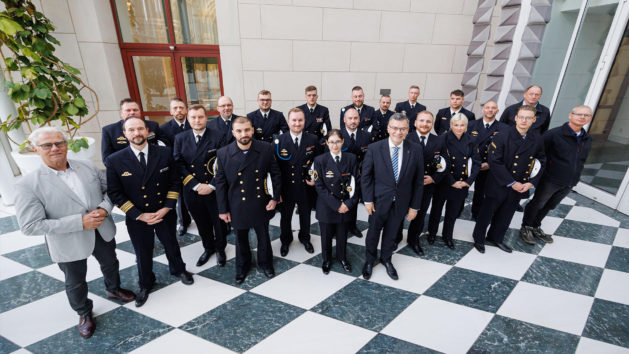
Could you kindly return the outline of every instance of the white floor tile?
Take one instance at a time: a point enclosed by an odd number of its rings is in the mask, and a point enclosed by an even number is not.
[[[323,353],[355,353],[373,338],[377,333],[334,319],[316,313],[306,312],[296,319],[251,348],[247,353],[312,353],[316,354]]]
[[[124,243],[122,242],[130,241],[129,233],[124,220],[117,223],[116,224],[116,232],[115,239],[117,244]]]
[[[354,277],[331,271],[327,276],[319,268],[308,265],[301,264],[283,273],[251,290],[253,292],[274,299],[296,306],[306,309],[310,309],[345,286],[353,281]]]
[[[43,244],[45,240],[44,236],[25,236],[20,230],[8,233],[1,235],[2,238],[0,244],[0,255],[9,253],[26,248],[37,245]]]
[[[497,313],[501,315],[570,333],[580,335],[586,323],[594,298],[564,291],[524,282],[519,282],[500,308]]]
[[[31,268],[7,258],[0,256],[0,280],[7,279],[21,274],[26,273],[32,270]]]
[[[197,261],[204,251],[204,249],[201,241],[200,241],[181,248],[182,257],[188,271],[194,273],[199,273],[217,265],[217,257],[214,253],[210,258],[207,263],[200,267],[196,266]],[[235,257],[235,246],[228,243],[226,246],[225,251],[227,261]],[[168,264],[167,256],[164,254],[154,259],[164,264]]]
[[[554,233],[563,221],[564,219],[556,217],[548,216],[543,219],[541,227],[547,234],[554,234]],[[523,216],[523,212],[516,212],[511,222],[509,227],[519,230],[521,227]]]
[[[465,220],[461,219],[457,219],[454,227],[453,234],[453,238],[456,239],[465,241],[469,242],[473,242],[473,233],[475,222],[473,221]]]
[[[125,304],[125,307],[168,324],[175,327],[180,326],[189,321],[212,309],[221,305],[244,292],[243,290],[203,277],[194,275],[194,285],[185,285],[181,282],[177,282],[150,294],[146,303],[141,307],[135,307],[134,303]]]
[[[629,229],[627,229],[619,228],[617,232],[616,236],[613,243],[614,246],[629,248]]]
[[[33,354],[33,353],[23,348],[20,349],[11,353],[12,354]]]
[[[385,266],[379,265],[374,267],[372,276],[370,280],[374,282],[415,293],[421,294],[429,288],[440,278],[451,269],[452,266],[440,263],[399,254],[395,254],[392,258],[392,262],[398,273],[399,280],[393,280],[387,275]]]
[[[321,244],[320,237],[315,235],[311,235],[310,241],[314,249],[314,253],[311,254],[306,251],[303,245],[298,238],[298,232],[294,232],[294,237],[293,241],[289,246],[289,251],[287,255],[283,258],[297,262],[303,262],[315,256],[321,252]],[[281,245],[281,241],[279,238],[271,242],[272,250],[273,254],[277,257],[281,257],[280,252]]]
[[[483,311],[426,296],[421,296],[408,307],[388,325],[383,329],[381,333],[446,353],[466,353],[493,317],[493,314]]]
[[[175,328],[174,330],[142,346],[131,352],[135,354],[143,353],[150,354],[168,354],[181,352],[190,353],[234,353],[234,352],[223,347],[186,332]],[[186,350],[181,350],[183,345]]]
[[[21,346],[27,346],[73,326],[78,325],[79,317],[71,308],[68,302],[65,292],[58,293],[0,314],[0,335]],[[95,316],[99,315],[117,308],[117,304],[90,293],[89,297],[93,302],[93,312]]]
[[[578,206],[574,206],[567,215],[565,219],[578,221],[591,223],[603,225],[614,227],[618,227],[620,224],[620,222],[596,210],[590,208]]]
[[[94,256],[87,257],[87,268],[86,279],[88,282],[103,276],[98,262]],[[117,248],[116,253],[119,263],[119,269],[121,270],[135,265],[135,255]],[[52,277],[61,281],[65,281],[65,276],[57,264],[53,262],[53,264],[37,269],[42,273]]]
[[[507,253],[495,247],[487,246],[485,254],[481,254],[475,250],[467,253],[455,266],[485,273],[492,274],[498,276],[516,280],[520,280],[534,261],[537,256],[515,251],[512,253]]]
[[[539,254],[541,256],[549,257],[578,263],[600,267],[604,267],[612,247],[612,246],[599,243],[586,241],[558,236],[553,236],[554,243],[550,244],[546,244]]]
[[[625,348],[621,347],[611,344],[599,341],[584,337],[581,337],[578,345],[576,349],[575,354],[589,354],[594,353],[617,354],[625,354],[629,353],[629,348]]]
[[[603,299],[629,305],[629,273],[608,269],[604,269],[603,274],[599,283],[595,296],[597,298]]]
[[[575,205],[576,203],[577,202],[573,199],[568,197],[566,197],[559,203],[569,205]]]

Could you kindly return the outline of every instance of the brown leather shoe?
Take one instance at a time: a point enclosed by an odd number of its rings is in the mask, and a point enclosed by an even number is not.
[[[78,327],[79,334],[84,338],[90,338],[93,334],[95,330],[96,326],[95,322],[92,317],[92,312],[87,313],[89,314],[81,315]]]
[[[130,302],[134,300],[136,296],[132,291],[126,289],[120,288],[114,292],[105,291],[108,298],[114,298],[119,300],[123,302]]]

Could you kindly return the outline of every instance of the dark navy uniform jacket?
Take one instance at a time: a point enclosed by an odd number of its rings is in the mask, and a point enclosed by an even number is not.
[[[181,180],[175,165],[173,155],[170,148],[161,146],[149,145],[146,173],[142,168],[138,159],[130,146],[107,157],[105,163],[107,170],[107,192],[112,202],[125,213],[128,221],[135,221],[143,212],[155,212],[164,207],[173,209],[176,205],[181,184]]]
[[[264,119],[263,115],[259,109],[247,114],[247,117],[252,121],[254,128],[254,138],[266,142],[272,142],[274,137],[280,134],[280,132],[285,133],[289,130],[286,120],[282,112],[276,110],[270,109],[266,119]]]
[[[531,183],[536,187],[541,177],[546,161],[542,137],[535,133],[531,134],[527,133],[524,139],[515,127],[511,127],[506,131],[502,132],[496,136],[490,144],[490,151],[488,161],[490,167],[487,187],[485,190],[486,195],[497,197],[513,189],[509,185],[514,182],[527,183]],[[540,161],[542,168],[534,178],[531,178],[531,174],[534,164],[535,159]],[[529,198],[529,191],[521,193],[521,198]]]
[[[450,106],[439,110],[435,118],[434,129],[436,133],[440,135],[446,133],[450,128],[451,110]],[[462,107],[459,113],[463,114],[467,117],[468,121],[468,126],[472,121],[476,120],[475,114],[472,112]]]
[[[395,112],[400,113],[404,112],[409,120],[410,131],[414,131],[415,127],[414,123],[419,112],[426,110],[426,106],[423,105],[418,102],[417,101],[412,109],[410,103],[407,99],[407,101],[397,103],[395,107]]]
[[[344,141],[342,148],[342,152],[347,152],[351,153],[356,156],[359,167],[363,160],[369,144],[373,142],[372,134],[367,131],[363,130],[357,129],[355,133],[355,138],[353,143],[351,139],[351,134],[345,129],[341,130]]]
[[[296,149],[291,133],[282,134],[274,140],[273,148],[276,155],[276,159],[281,171],[282,193],[282,197],[284,201],[293,202],[300,202],[307,198],[306,191],[306,180],[309,176],[308,172],[316,156],[321,153],[321,148],[318,139],[315,135],[303,132],[299,142],[299,147]]]
[[[358,162],[355,155],[345,152],[341,152],[341,157],[338,165],[334,160],[330,151],[320,155],[315,158],[314,167],[316,172],[315,187],[318,195],[316,207],[316,217],[319,222],[335,224],[352,220],[353,213],[351,209],[357,205],[360,193],[360,182],[358,174]],[[338,209],[341,205],[343,203],[351,210],[342,214],[338,213]],[[354,186],[352,191],[351,184],[352,176],[354,179]],[[354,194],[350,198],[350,191]]]
[[[469,187],[458,189],[451,187],[456,181],[465,181],[469,186],[473,183],[480,170],[481,162],[477,147],[474,140],[468,133],[464,133],[459,141],[452,131],[448,131],[445,135],[445,153],[443,156],[447,163],[449,171],[438,185],[438,190],[434,193],[447,193],[447,199],[466,198]],[[472,167],[470,173],[468,174],[469,157],[472,159]]]
[[[547,107],[543,105],[539,103],[534,107],[537,111],[536,116],[536,120],[533,124],[529,129],[529,133],[536,132],[541,135],[546,132],[549,128],[550,120],[551,118],[550,111]],[[522,101],[507,107],[501,116],[500,121],[510,126],[516,126],[515,117],[519,108],[523,103],[525,101]]]
[[[274,156],[274,152],[271,144],[253,139],[250,147],[246,155],[238,146],[236,141],[218,150],[217,155],[217,172],[214,180],[219,213],[223,214],[229,212],[231,213],[231,224],[235,230],[247,229],[266,224],[276,211],[266,211],[266,206],[271,199],[279,202],[281,189],[281,178],[280,171]],[[267,186],[267,175],[270,175],[273,190],[271,196]]]
[[[467,130],[470,135],[475,141],[477,145],[481,159],[481,162],[488,162],[487,157],[490,145],[494,138],[501,132],[509,130],[509,126],[497,120],[492,123],[488,129],[485,128],[485,122],[482,118],[477,120],[474,120],[468,123],[468,128]]]
[[[358,129],[368,130],[373,124],[374,108],[368,105],[363,104],[360,110],[359,117],[360,115],[360,121],[358,127]],[[343,129],[345,128],[344,119],[345,111],[350,108],[355,108],[353,104],[345,107],[341,109],[340,116],[340,128]]]
[[[193,192],[192,188],[201,183],[209,184],[213,184],[214,172],[214,164],[220,139],[220,133],[207,129],[205,131],[198,146],[197,147],[195,132],[191,129],[175,136],[175,140],[173,153],[178,170],[183,181],[183,190],[187,193]]]
[[[389,118],[396,112],[389,110],[383,115],[379,108],[375,110],[373,117],[373,126],[372,135],[375,141],[383,140],[389,136],[387,129]]]
[[[320,141],[325,138],[325,134],[323,132],[325,127],[328,133],[332,128],[330,119],[329,115],[329,111],[327,107],[317,104],[316,105],[312,113],[311,114],[307,104],[304,104],[296,108],[302,109],[305,115],[305,126],[304,131],[308,133],[316,135]]]
[[[234,141],[234,138],[232,134],[231,122],[238,116],[232,114],[228,125],[225,121],[220,115],[214,119],[208,122],[207,127],[211,130],[218,132],[220,137],[219,140],[219,146],[222,147],[227,145]]]
[[[442,167],[446,168],[441,172],[437,172],[433,163],[435,156],[443,155],[444,153],[445,136],[440,136],[430,133],[427,142],[426,147],[422,148],[424,165],[424,176],[430,175],[435,182],[431,185],[435,185],[441,181],[448,171],[448,165]],[[422,146],[417,131],[413,131],[407,135],[406,140],[417,145]]]
[[[544,134],[543,138],[547,160],[547,166],[543,178],[546,181],[562,186],[574,186],[578,183],[587,157],[591,148],[592,140],[589,134],[582,129],[583,133],[579,141],[567,122],[561,126],[551,129]]]
[[[121,120],[118,122],[110,124],[102,128],[101,152],[103,162],[110,155],[115,152],[126,148],[129,144],[123,133],[123,121]],[[163,136],[158,123],[149,120],[145,120],[149,135],[147,139],[150,144],[157,144],[158,140],[163,142],[164,144],[168,145],[168,139]]]
[[[182,131],[180,125],[174,117],[170,121],[163,124],[160,127],[161,132],[164,137],[167,138],[169,143],[167,145],[172,147],[174,143],[175,137],[178,134],[184,131],[192,129],[186,118],[184,121],[184,127]]]

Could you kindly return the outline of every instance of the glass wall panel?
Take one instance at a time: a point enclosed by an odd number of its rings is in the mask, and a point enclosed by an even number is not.
[[[133,63],[143,110],[144,111],[169,111],[169,102],[171,97],[176,97],[176,90],[174,77],[172,67],[171,57],[147,56],[133,56]]]
[[[167,19],[164,9],[164,4],[163,0],[115,0],[115,5],[121,34],[123,42],[138,43],[169,43]]]
[[[221,94],[220,78],[219,74],[218,59],[210,57],[182,57],[181,61],[188,105],[196,104],[200,104],[204,105],[207,111],[213,111],[217,110],[217,101]]]
[[[171,0],[170,2],[176,43],[185,44],[207,44],[218,45],[218,40],[215,4],[214,0]]]

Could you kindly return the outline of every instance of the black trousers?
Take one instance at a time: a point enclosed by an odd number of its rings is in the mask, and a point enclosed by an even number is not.
[[[199,195],[195,192],[185,194],[185,199],[194,220],[198,228],[199,234],[201,238],[204,249],[211,253],[218,251],[224,251],[226,245],[227,225],[219,218],[216,197],[214,192],[208,195]]]
[[[269,222],[264,222],[266,223],[254,226],[254,230],[257,238],[257,254],[258,266],[263,269],[273,269],[273,257],[269,232]],[[241,274],[246,273],[250,268],[252,255],[249,240],[249,229],[240,229],[236,231],[236,273]]]
[[[486,195],[483,207],[480,211],[473,232],[474,243],[484,244],[485,234],[489,225],[491,224],[487,233],[487,239],[491,240],[497,243],[502,243],[505,235],[507,231],[521,199],[521,194],[511,189],[509,189],[506,193],[502,193],[498,196],[492,195]],[[497,186],[495,188],[505,188]]]
[[[141,221],[130,220],[127,218],[126,223],[131,241],[135,251],[139,277],[139,286],[142,288],[151,289],[155,281],[155,277],[152,270],[153,262],[154,236],[157,235],[157,237],[164,247],[165,252],[169,265],[170,273],[174,275],[178,275],[185,271],[185,263],[183,262],[179,246],[176,237],[176,213],[171,211],[167,213],[162,222],[154,225],[149,225]]]
[[[176,207],[177,219],[177,223],[181,225],[183,225],[187,227],[191,222],[191,218],[188,209],[184,200],[184,199],[180,193],[180,195],[178,199]]]
[[[394,250],[394,246],[398,231],[409,208],[402,210],[396,210],[396,204],[394,201],[388,211],[381,211],[378,208],[369,218],[369,227],[366,238],[366,263],[373,264],[377,258],[377,247],[380,240],[380,233],[382,232],[381,252],[380,256],[381,262],[390,262]]]
[[[452,240],[455,222],[465,202],[465,198],[447,198],[447,193],[434,193],[432,201],[432,206],[429,219],[428,231],[430,235],[436,235],[439,226],[441,215],[444,205],[446,206],[442,236],[443,240]]]
[[[412,245],[419,244],[419,236],[423,230],[425,222],[425,217],[427,213],[432,197],[434,193],[435,187],[434,183],[424,186],[422,198],[421,205],[416,218],[411,221],[409,226],[407,238],[407,242]]]
[[[83,259],[75,261],[58,263],[59,267],[65,275],[65,286],[66,292],[71,308],[80,315],[86,314],[92,311],[93,305],[92,301],[88,297],[88,286],[86,281],[87,263],[87,259]],[[95,246],[92,255],[98,260],[103,275],[105,286],[107,291],[114,292],[120,287],[119,264],[115,251],[116,247],[115,238],[108,242],[104,241],[99,232],[95,229]]]
[[[485,198],[485,187],[487,179],[489,173],[489,169],[484,171],[480,171],[477,176],[474,183],[474,190],[472,208],[471,207],[472,216],[478,216],[480,211],[483,206],[483,201]]]
[[[525,207],[522,226],[536,227],[540,227],[543,219],[545,218],[549,211],[553,209],[569,194],[572,189],[572,186],[560,186],[542,179],[535,190],[533,198]]]
[[[280,215],[281,213],[280,226],[281,231],[280,238],[282,244],[290,244],[293,239],[292,227],[291,222],[295,206],[298,205],[299,209],[299,219],[300,227],[298,236],[301,243],[310,241],[310,229],[312,205],[309,198],[307,196],[304,200],[297,202],[284,200],[280,205]]]
[[[332,240],[336,235],[336,257],[338,261],[346,261],[346,251],[348,227],[352,221],[336,223],[335,224],[319,222],[319,224],[321,231],[321,236],[322,254],[323,262],[330,262],[332,259]]]

